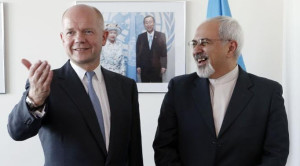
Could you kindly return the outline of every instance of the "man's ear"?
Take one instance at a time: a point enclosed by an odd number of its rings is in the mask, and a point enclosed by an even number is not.
[[[63,31],[62,33],[61,31],[60,36],[62,43],[64,43],[65,42],[63,36]]]
[[[102,41],[102,46],[105,46],[107,39],[108,35],[108,31],[104,30],[103,32]]]
[[[237,44],[238,45],[236,41],[232,40],[233,41],[229,41],[229,46],[227,56],[230,57],[234,56],[235,52],[237,48]]]

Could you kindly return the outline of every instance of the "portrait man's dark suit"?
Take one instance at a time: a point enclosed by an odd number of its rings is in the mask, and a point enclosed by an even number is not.
[[[166,166],[164,165],[177,166],[181,165],[188,166],[284,166],[286,162],[289,150],[289,143],[287,117],[282,96],[282,86],[276,82],[247,73],[239,67],[239,75],[231,98],[218,137],[216,135],[212,111],[209,86],[209,82],[207,78],[201,78],[195,73],[177,77],[171,80],[169,84],[169,90],[165,97],[161,108],[161,112],[158,123],[159,123],[153,146],[155,151],[155,160],[157,166]]]
[[[9,117],[8,129],[11,137],[17,140],[24,140],[38,134],[45,154],[45,166],[59,166],[63,165],[78,166],[123,166],[127,165],[132,166],[143,166],[142,155],[140,125],[137,88],[135,82],[132,80],[102,68],[102,71],[105,81],[111,114],[111,127],[109,148],[107,152],[104,142],[93,106],[85,89],[81,81],[73,69],[69,61],[61,68],[54,71],[54,76],[51,85],[51,92],[46,103],[46,115],[42,118],[34,118],[29,112],[25,100],[30,85],[27,82],[26,89],[20,102],[14,108]]]
[[[142,82],[162,82],[162,77],[161,68],[167,68],[167,55],[166,38],[164,33],[156,31],[154,31],[154,34],[151,49],[149,47],[149,43],[147,35],[147,31],[139,35],[136,44],[137,68],[141,68],[141,78]]]

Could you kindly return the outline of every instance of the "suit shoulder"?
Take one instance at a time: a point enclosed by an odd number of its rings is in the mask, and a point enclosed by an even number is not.
[[[146,32],[142,32],[144,33],[141,33],[137,36],[140,37],[144,35],[146,35]]]
[[[111,87],[115,89],[117,89],[125,94],[129,93],[130,92],[138,92],[137,85],[135,81],[135,80],[132,79],[115,72],[108,71],[108,73],[103,73],[104,78],[106,86],[108,86],[107,83]]]
[[[158,31],[156,31],[154,32],[160,35],[165,35],[165,33]]]
[[[53,80],[55,80],[59,78],[60,76],[64,74],[64,72],[66,72],[63,68],[62,66],[61,68],[57,68],[52,70],[53,72]]]
[[[144,40],[146,36],[146,32],[142,33],[140,33],[137,38],[137,43],[141,42],[141,40]]]
[[[61,68],[56,68],[58,69],[54,69],[52,70],[54,74],[55,75],[61,72]]]
[[[73,68],[71,67],[70,60],[68,60],[64,65],[59,68],[54,69],[52,70],[54,75],[53,76],[54,78],[59,77],[64,75],[68,75],[68,72],[73,71],[75,72]]]
[[[180,85],[185,84],[190,84],[194,79],[198,77],[199,76],[195,73],[197,72],[195,72],[190,74],[180,75],[175,77],[170,80],[170,83],[177,84],[182,84]]]
[[[124,84],[131,84],[136,82],[132,79],[122,75],[118,73],[113,72],[106,69],[102,68],[102,73],[103,71],[104,78],[107,77],[109,77],[112,81],[121,82],[122,84],[126,83]]]
[[[268,87],[275,87],[280,88],[282,87],[281,84],[276,81],[263,77],[255,75],[255,74],[248,73],[249,78],[252,80],[255,85],[257,85],[262,86],[267,88]]]
[[[116,73],[112,73],[114,74],[116,78],[120,79],[122,81],[130,83],[135,82],[134,80],[130,78],[123,75]]]

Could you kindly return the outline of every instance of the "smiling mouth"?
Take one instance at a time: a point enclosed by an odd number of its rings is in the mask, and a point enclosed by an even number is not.
[[[76,48],[72,50],[79,51],[84,51],[90,49],[88,48]]]
[[[208,57],[204,55],[196,54],[194,57],[194,58],[198,63],[199,64],[204,64],[208,59]]]
[[[206,57],[202,57],[204,58],[199,58],[197,59],[198,63],[202,63],[206,61],[208,58]]]

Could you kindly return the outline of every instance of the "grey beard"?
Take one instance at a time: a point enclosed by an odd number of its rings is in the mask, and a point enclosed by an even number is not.
[[[207,64],[204,66],[197,66],[197,75],[202,78],[209,78],[215,71],[215,70],[212,66],[210,62],[210,60],[208,60],[208,64]],[[196,63],[197,65],[197,60]]]

